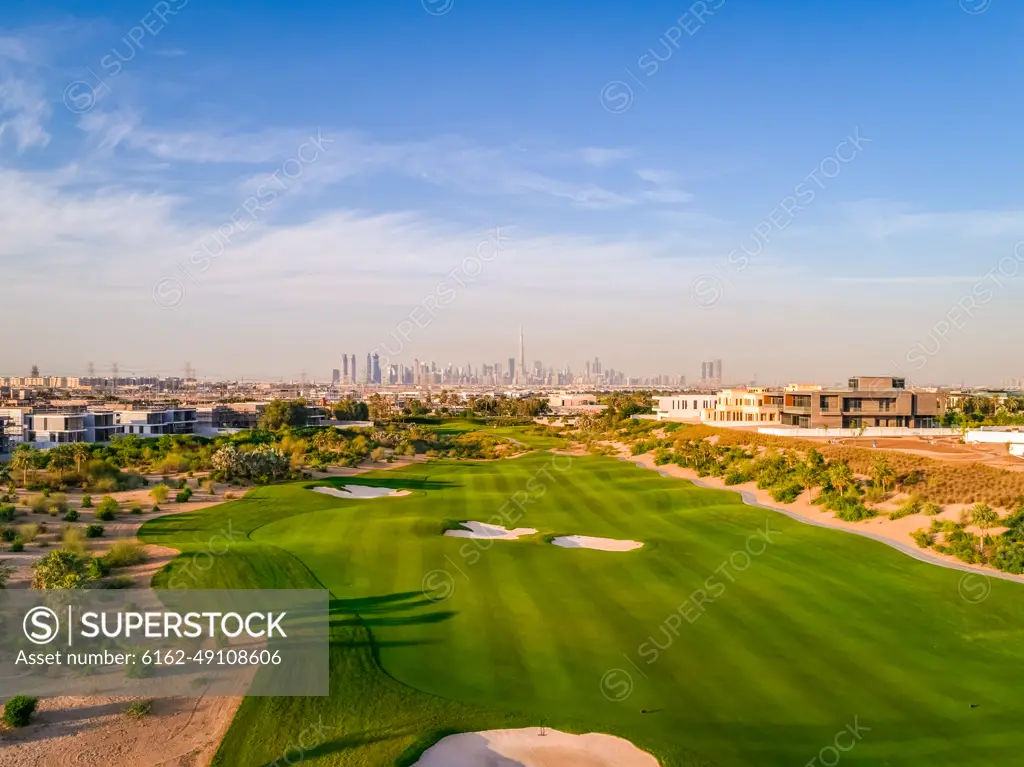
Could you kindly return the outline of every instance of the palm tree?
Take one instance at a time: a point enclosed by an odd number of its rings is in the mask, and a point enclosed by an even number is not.
[[[887,492],[892,489],[895,483],[896,477],[895,473],[892,469],[885,455],[876,457],[872,471],[872,479],[875,485]]]
[[[86,443],[79,442],[74,444],[73,448],[73,452],[76,468],[76,473],[81,474],[81,463],[89,457],[90,453],[90,449]]]
[[[10,466],[11,470],[16,471],[21,471],[23,474],[23,480],[22,485],[27,487],[27,476],[28,470],[34,466],[37,449],[27,443],[21,443],[15,450],[11,457]]]
[[[837,461],[829,465],[827,474],[829,481],[833,487],[839,491],[840,495],[845,495],[846,490],[853,485],[856,481],[852,471],[849,466],[845,461]]]
[[[980,503],[972,507],[970,513],[970,518],[974,525],[978,527],[981,531],[979,547],[979,554],[984,561],[984,546],[987,531],[998,524],[1000,519],[997,512],[986,504]]]
[[[74,458],[70,446],[66,445],[61,445],[49,451],[49,467],[53,470],[57,471],[60,479],[63,479],[63,473],[74,464]]]

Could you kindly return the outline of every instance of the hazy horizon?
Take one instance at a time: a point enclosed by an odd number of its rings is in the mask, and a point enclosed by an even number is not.
[[[0,342],[0,374],[85,375],[90,360],[102,376],[116,359],[122,374],[180,375],[187,361],[205,378],[327,378],[345,354],[364,355],[401,337],[400,358],[478,366],[517,355],[519,325],[524,325],[527,362],[581,370],[587,358],[632,375],[683,375],[696,384],[702,359],[722,358],[727,382],[845,381],[851,375],[904,375],[915,384],[999,385],[1024,376],[1024,366],[1004,350],[1020,301],[1024,204],[1013,184],[1019,164],[1012,75],[1023,56],[1015,35],[1024,7],[914,2],[886,7],[885,22],[855,6],[708,0],[706,16],[661,0],[643,4],[410,2],[395,6],[312,2],[296,8],[256,1],[245,9],[175,0],[159,19],[149,6],[115,0],[86,17],[68,3],[8,2],[0,34],[0,246],[5,286]]]

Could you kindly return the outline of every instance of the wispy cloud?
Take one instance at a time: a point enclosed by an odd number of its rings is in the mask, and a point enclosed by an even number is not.
[[[32,81],[11,75],[4,75],[0,70],[0,144],[9,139],[13,139],[19,153],[33,147],[44,147],[50,142],[50,135],[43,126],[50,114],[50,107],[45,98],[42,86]]]

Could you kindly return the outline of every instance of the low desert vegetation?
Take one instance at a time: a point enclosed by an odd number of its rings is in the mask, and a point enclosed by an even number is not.
[[[13,728],[21,728],[29,725],[39,702],[37,698],[23,695],[15,695],[7,700],[5,704],[2,719],[7,726]]]

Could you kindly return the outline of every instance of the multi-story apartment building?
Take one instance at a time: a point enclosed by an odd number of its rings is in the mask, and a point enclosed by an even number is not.
[[[782,408],[782,424],[807,428],[825,428],[895,427],[932,428],[939,426],[946,407],[947,395],[943,390],[908,390],[905,378],[864,376],[850,378],[847,387],[798,389],[787,387]]]
[[[121,426],[121,433],[128,435],[132,434],[147,437],[169,435],[194,434],[197,420],[197,408],[133,408],[125,410],[113,410],[114,424]]]
[[[202,432],[216,431],[222,429],[256,429],[269,402],[245,402],[221,404],[197,408],[197,429]],[[325,408],[307,405],[307,426],[322,426],[326,418]]]
[[[702,421],[706,411],[713,411],[716,407],[718,400],[718,394],[700,393],[689,392],[656,397],[654,407],[658,421],[688,421],[697,422]]]
[[[715,407],[703,411],[703,421],[710,423],[734,423],[767,424],[780,422],[783,399],[783,391],[764,387],[743,387],[724,389],[718,392]]]

